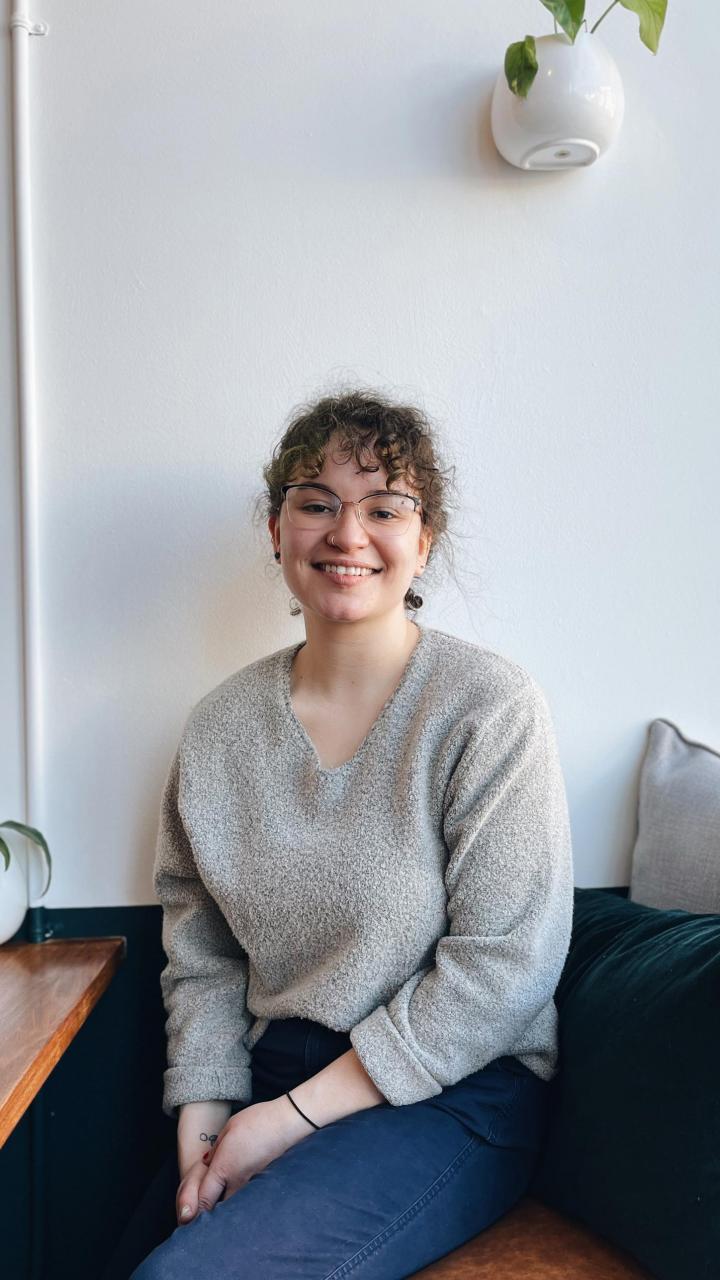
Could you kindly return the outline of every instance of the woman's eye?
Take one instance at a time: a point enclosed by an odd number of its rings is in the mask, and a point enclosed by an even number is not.
[[[389,509],[377,509],[372,512],[374,518],[380,517],[380,522],[389,522],[396,518],[396,513]]]
[[[303,505],[303,510],[312,514],[317,514],[324,513],[330,510],[329,507],[321,503],[308,503]]]

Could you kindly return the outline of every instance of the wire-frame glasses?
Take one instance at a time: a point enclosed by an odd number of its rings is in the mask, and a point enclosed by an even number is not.
[[[336,523],[345,507],[354,506],[357,517],[363,527],[374,535],[402,535],[408,530],[415,514],[421,507],[420,499],[415,496],[391,490],[376,491],[355,502],[343,501],[331,490],[323,485],[307,483],[283,484],[281,490],[290,523],[297,528],[322,532]]]

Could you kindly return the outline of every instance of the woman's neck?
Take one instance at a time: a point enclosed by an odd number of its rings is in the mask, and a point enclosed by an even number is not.
[[[397,683],[420,637],[420,629],[402,614],[397,620],[365,623],[332,623],[309,615],[306,619],[306,642],[294,659],[292,671],[292,689],[332,704],[372,698],[391,684]]]

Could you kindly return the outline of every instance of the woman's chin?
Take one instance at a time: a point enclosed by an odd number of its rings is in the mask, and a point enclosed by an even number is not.
[[[396,601],[385,599],[387,593],[373,589],[373,582],[365,580],[356,587],[339,587],[329,582],[310,582],[304,579],[301,592],[295,589],[294,594],[305,613],[311,613],[328,621],[341,622],[363,621],[382,616],[403,607],[402,597]]]
[[[329,621],[354,621],[361,620],[373,615],[373,610],[368,604],[358,601],[349,601],[317,602],[304,607]]]
[[[304,611],[309,611],[329,621],[359,621],[374,616],[378,611],[378,601],[368,597],[362,598],[350,591],[339,590],[334,592],[308,595],[304,601],[299,599]]]

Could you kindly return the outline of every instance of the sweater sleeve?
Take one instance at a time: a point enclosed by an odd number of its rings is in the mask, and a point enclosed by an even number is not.
[[[246,1009],[247,957],[199,875],[192,846],[182,816],[182,786],[179,748],[172,763],[163,794],[154,871],[154,888],[163,909],[162,943],[168,962],[159,979],[166,1011],[167,1058],[168,1066],[164,1074],[163,1112],[172,1117],[179,1105],[194,1101],[252,1099],[250,1057],[242,1038],[252,1019]]]
[[[443,806],[443,833],[448,852],[445,876],[450,930],[437,943],[433,964],[412,975],[386,1005],[380,1006],[350,1031],[351,1042],[367,1072],[390,1104],[401,1105],[429,1098],[504,1054],[524,1054],[538,1074],[550,1079],[556,1068],[538,1055],[533,1061],[533,1028],[556,1037],[557,1012],[553,999],[570,943],[573,903],[572,857],[566,796],[550,713],[542,691],[528,674],[521,692],[505,698],[487,714],[478,716],[446,789]]]

